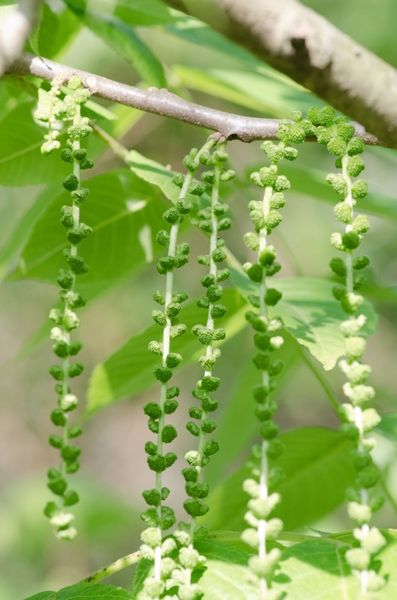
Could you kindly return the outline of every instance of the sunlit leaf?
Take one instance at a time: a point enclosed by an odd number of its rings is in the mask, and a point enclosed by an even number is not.
[[[270,313],[281,317],[288,332],[301,344],[305,346],[316,359],[322,363],[324,369],[329,370],[335,366],[337,360],[345,354],[345,340],[339,328],[340,323],[346,318],[344,313],[339,304],[332,295],[332,282],[326,279],[297,277],[298,278],[282,278],[275,280],[275,285],[283,294],[282,299]],[[245,295],[257,293],[257,287],[240,269],[232,268],[232,274],[233,280],[240,291]],[[363,312],[367,317],[365,329],[366,334],[373,333],[376,322],[376,316],[372,307],[369,303],[364,303]]]
[[[351,546],[342,541],[320,538],[308,537],[307,539],[283,550],[281,565],[282,577],[273,584],[275,589],[286,590],[290,598],[295,600],[359,600],[359,580],[352,573],[344,558],[344,553]],[[200,580],[200,585],[203,591],[205,600],[257,600],[257,590],[251,582],[250,573],[246,565],[251,554],[250,550],[241,546],[235,533],[214,532],[203,539],[197,541],[198,547],[203,554],[208,557],[207,568]],[[382,573],[389,575],[387,584],[376,596],[377,600],[394,600],[397,590],[397,579],[395,565],[397,558],[397,546],[395,532],[386,532],[389,543],[380,553],[379,557],[382,562]]]

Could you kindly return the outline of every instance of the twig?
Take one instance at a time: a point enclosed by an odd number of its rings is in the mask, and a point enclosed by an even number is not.
[[[172,118],[215,131],[228,140],[237,139],[244,142],[276,138],[279,123],[278,119],[264,119],[239,115],[214,109],[188,101],[170,92],[166,89],[150,88],[146,90],[137,88],[84,71],[76,69],[45,59],[26,54],[9,69],[10,73],[25,75],[30,74],[50,81],[56,77],[66,80],[75,75],[79,76],[85,85],[93,94],[105,99],[149,112]],[[367,144],[377,144],[378,140],[373,136],[367,133],[361,125],[355,124],[357,135],[363,139]]]

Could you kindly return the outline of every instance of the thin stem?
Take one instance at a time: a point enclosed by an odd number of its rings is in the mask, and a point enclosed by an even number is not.
[[[266,500],[268,496],[268,467],[267,452],[268,444],[266,440],[263,440],[261,446],[260,472],[259,481],[259,499]],[[267,537],[266,526],[266,519],[258,519],[258,557],[263,560],[266,559],[267,554],[266,535]],[[267,286],[266,283],[266,277],[263,273],[262,281],[259,290],[259,315],[267,319],[268,313],[265,298]],[[262,210],[264,220],[268,216],[270,209],[270,203],[273,191],[272,187],[267,186],[264,191],[262,202]],[[267,232],[266,227],[262,227],[259,232],[258,261],[261,254],[266,248],[267,244]],[[260,577],[260,590],[262,598],[266,598],[268,587],[267,581],[265,577]],[[262,371],[262,384],[268,387],[269,381],[269,373],[266,371]]]

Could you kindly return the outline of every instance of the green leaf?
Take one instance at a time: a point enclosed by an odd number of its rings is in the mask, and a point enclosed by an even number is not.
[[[167,26],[166,29],[169,33],[189,42],[202,48],[210,49],[235,61],[241,63],[250,68],[258,68],[264,63],[243,47],[236,44],[202,22],[190,16],[181,15],[176,22]],[[281,75],[288,83],[288,78]],[[274,71],[275,75],[278,72]],[[292,83],[293,87],[296,84]]]
[[[77,584],[64,588],[57,592],[44,592],[30,597],[24,600],[129,600],[130,596],[126,590],[118,587],[108,585],[86,584]]]
[[[51,202],[59,187],[55,188],[50,186],[35,198],[31,206],[19,220],[17,224],[0,250],[0,281],[4,278],[10,266],[11,261],[17,259],[18,253],[25,243],[39,217],[45,210],[48,204]]]
[[[282,278],[275,280],[275,285],[283,294],[282,299],[270,313],[281,317],[288,332],[301,344],[306,347],[315,358],[322,363],[324,369],[329,370],[333,368],[339,358],[345,354],[345,340],[339,329],[339,325],[346,317],[338,302],[334,298],[332,294],[333,283],[327,279],[298,277],[300,278]],[[238,289],[246,296],[257,291],[257,287],[240,269],[232,268],[232,277]],[[365,301],[362,311],[367,317],[367,321],[364,331],[368,335],[374,331],[376,323],[376,315],[371,305]]]
[[[90,13],[95,4],[95,13],[107,18],[114,16],[118,17],[127,24],[135,26],[146,26],[166,24],[174,22],[177,18],[167,6],[162,2],[158,0],[134,0],[132,3],[131,0],[95,0],[95,3],[84,0],[65,0],[77,13],[84,14],[88,5]]]
[[[137,394],[145,389],[154,382],[153,372],[158,364],[158,357],[147,350],[148,344],[151,340],[158,339],[159,329],[158,325],[153,325],[138,335],[134,336],[104,362],[96,366],[90,380],[88,392],[88,411],[92,412],[106,406],[121,398]],[[223,325],[229,338],[245,326],[244,314],[245,310],[245,304],[237,291],[227,289],[224,294],[222,301],[228,308],[228,314],[222,321]],[[184,361],[184,366],[195,361],[202,352],[200,345],[190,332],[173,340],[173,351],[182,354]],[[202,311],[195,302],[188,305],[181,313],[181,322],[185,323],[189,332],[194,324],[202,321]]]
[[[227,598],[227,600],[255,600],[259,598],[257,589],[250,581],[247,567],[231,562],[225,562],[222,560],[210,559],[207,563],[207,568],[200,582],[200,589],[204,592],[203,600],[223,600]]]
[[[205,69],[177,65],[173,69],[182,84],[192,89],[207,93],[252,110],[269,113],[275,116],[285,116],[290,114],[292,105],[297,109],[305,110],[318,102],[308,91],[287,77],[268,66],[252,54],[195,18],[181,16],[176,23],[167,26],[167,31],[176,36],[199,47],[205,54],[200,64],[205,64],[205,58],[209,59],[206,64],[227,64],[228,68]],[[186,48],[191,53],[192,48]]]
[[[96,11],[98,7],[95,4],[95,10],[82,10],[81,3],[74,0],[65,0],[66,4],[80,17],[85,25],[95,34],[99,37],[116,52],[129,62],[137,71],[147,84],[159,87],[166,87],[166,80],[163,68],[160,62],[150,49],[140,38],[132,28],[116,17]]]
[[[241,541],[239,532],[229,531],[210,531],[204,536],[197,535],[196,544],[197,550],[207,558],[206,569],[199,581],[200,588],[204,591],[204,600],[249,600],[258,600],[258,589],[250,582],[250,572],[246,566],[249,558],[252,554],[252,550]]]
[[[17,106],[0,121],[0,185],[9,186],[20,186],[60,180],[66,175],[68,168],[60,159],[58,153],[53,153],[49,155],[42,155],[40,150],[45,130],[34,123],[32,114],[34,109],[34,103],[26,102]]]
[[[296,545],[285,551],[283,557],[282,570],[289,579],[288,590],[289,596],[295,600],[307,600],[308,589],[310,592],[310,600],[342,600],[359,598],[359,583],[356,576],[352,575],[343,555],[346,545],[322,539],[309,540]],[[386,586],[376,594],[376,600],[394,600],[397,592],[397,580],[395,566],[397,558],[397,545],[395,536],[391,533],[387,535],[390,544],[382,550],[377,557],[382,563],[381,573],[389,575],[389,580]]]
[[[131,273],[153,259],[152,239],[162,224],[162,214],[164,206],[159,193],[153,188],[128,171],[122,170],[98,176],[86,181],[85,184],[90,191],[89,197],[81,212],[82,221],[87,223],[94,228],[94,233],[81,244],[81,252],[90,267],[88,273],[79,277],[79,288],[87,297],[92,297]],[[59,268],[64,267],[65,263],[62,251],[65,246],[65,230],[59,221],[61,205],[70,203],[67,192],[62,192],[54,198],[47,209],[38,219],[22,252],[19,267],[12,276],[13,279],[37,279],[54,283]]]
[[[343,502],[346,488],[354,482],[355,473],[351,463],[349,452],[353,447],[343,434],[324,428],[303,428],[285,433],[281,437],[285,447],[284,451],[277,463],[284,473],[285,477],[278,487],[282,500],[275,514],[282,519],[287,530],[298,528],[311,523],[332,511]],[[212,492],[209,498],[210,510],[204,522],[212,529],[228,529],[241,530],[244,526],[244,519],[248,498],[242,490],[242,484],[249,472],[244,466]]]
[[[148,26],[172,23],[176,18],[168,7],[164,3],[157,0],[134,0],[133,4],[130,0],[118,0],[114,8],[114,14],[128,24],[139,26]],[[101,3],[108,4],[114,6],[114,0],[100,0]]]
[[[134,573],[133,582],[131,590],[131,600],[135,600],[138,594],[142,588],[143,584],[151,569],[153,565],[152,561],[145,559],[141,559],[135,569]]]
[[[68,9],[55,13],[48,4],[42,2],[40,9],[38,26],[30,39],[30,43],[35,53],[46,58],[52,58],[64,50],[78,32],[81,26],[79,19]]]
[[[359,583],[357,577],[352,574],[344,558],[344,553],[350,546],[342,541],[320,538],[309,538],[290,547],[284,548],[282,556],[280,582],[274,584],[275,589],[285,590],[291,600],[359,600]],[[196,540],[199,551],[208,557],[207,567],[199,583],[204,592],[204,600],[255,600],[258,592],[250,582],[250,572],[245,565],[251,555],[250,550],[239,543],[235,533],[214,532],[209,534],[206,539]],[[397,556],[397,543],[395,531],[384,531],[389,543],[379,554],[382,565],[381,572],[388,575],[387,585],[376,596],[376,600],[395,600],[397,589],[397,579],[395,567]]]

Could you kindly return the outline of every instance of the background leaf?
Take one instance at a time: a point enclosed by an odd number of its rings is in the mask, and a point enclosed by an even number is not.
[[[2,246],[0,250],[0,281],[5,275],[10,267],[10,263],[16,259],[20,250],[26,242],[35,224],[41,215],[45,210],[59,190],[59,185],[55,186],[50,186],[37,196],[31,206],[19,220],[16,226],[6,241]]]
[[[180,192],[180,188],[173,182],[174,172],[155,161],[146,157],[134,150],[130,150],[125,159],[131,171],[140,178],[150,184],[157,187],[163,193],[165,197],[175,203],[178,199]],[[194,200],[194,196],[189,195],[188,197]]]
[[[201,68],[193,67],[189,64],[178,64],[173,67],[173,71],[182,85],[194,90],[208,94],[247,108],[251,110],[275,116],[285,116],[289,114],[293,105],[297,109],[304,110],[318,102],[314,96],[300,85],[265,64],[251,53],[193,17],[179,16],[177,22],[167,26],[167,31],[181,39],[215,54],[215,58],[211,64],[227,64],[227,68]],[[187,52],[192,51],[188,44]]]
[[[149,341],[159,338],[159,328],[156,324],[139,334],[134,336],[104,362],[96,366],[90,380],[88,392],[88,408],[90,412],[102,408],[118,399],[139,393],[153,383],[153,372],[158,363],[158,357],[147,350]],[[191,327],[202,319],[202,309],[198,308],[195,302],[188,305],[181,313],[181,321],[187,325],[188,332],[173,341],[173,351],[181,353],[184,359],[183,365],[185,366],[198,358],[202,351],[195,337],[190,334]],[[222,301],[228,308],[228,315],[219,321],[226,330],[228,338],[245,326],[244,314],[245,304],[241,297],[236,291],[227,289],[224,293]]]
[[[61,12],[55,13],[49,5],[41,2],[38,24],[30,39],[30,43],[35,53],[46,58],[51,58],[55,56],[69,45],[75,36],[80,31],[81,24],[78,18],[70,11],[66,9]]]
[[[25,102],[18,105],[0,120],[0,185],[9,186],[21,186],[52,181],[61,181],[68,172],[68,166],[59,157],[58,153],[53,153],[49,155],[41,155],[40,148],[46,130],[37,125],[33,120],[34,102]]]
[[[82,10],[79,2],[76,3],[75,0],[65,0],[67,5],[80,17],[82,21],[93,33],[99,37],[116,52],[129,62],[137,71],[146,83],[153,86],[162,87],[166,87],[166,79],[161,63],[146,44],[140,38],[132,28],[119,19],[108,14],[97,11],[100,6],[95,6],[95,10]]]
[[[79,277],[79,289],[90,298],[115,283],[146,263],[153,259],[152,241],[156,233],[162,226],[162,213],[165,207],[158,192],[127,170],[121,170],[94,177],[84,183],[90,191],[89,198],[82,208],[81,219],[93,227],[95,233],[81,244],[81,252],[90,267],[88,273]],[[62,250],[65,246],[65,231],[59,220],[61,206],[69,203],[67,192],[60,192],[52,201],[37,221],[22,252],[19,267],[12,276],[13,279],[37,279],[50,282],[55,281],[57,272],[65,263]]]
[[[355,475],[349,455],[352,445],[343,434],[326,428],[302,428],[282,434],[281,438],[285,447],[283,454],[276,462],[286,476],[277,488],[283,498],[275,513],[283,520],[286,530],[295,529],[314,522],[337,507],[344,499],[346,488],[353,483]],[[213,491],[209,498],[210,511],[204,521],[210,528],[218,530],[227,529],[240,530],[244,529],[244,518],[248,497],[242,490],[242,484],[250,471],[244,466]]]
[[[135,0],[132,4],[130,0],[118,0],[114,9],[114,14],[127,23],[139,26],[147,26],[171,23],[178,17],[173,15],[171,10],[163,2],[156,0]],[[114,6],[113,0],[100,0],[100,2]]]

